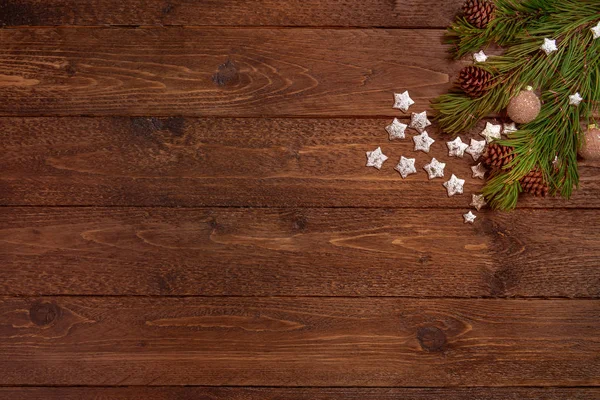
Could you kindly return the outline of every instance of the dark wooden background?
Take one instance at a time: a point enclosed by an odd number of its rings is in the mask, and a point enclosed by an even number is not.
[[[448,89],[462,63],[449,61],[443,34],[463,2],[415,0],[0,0],[0,332],[0,399],[176,399],[249,400],[600,399],[600,213],[600,163],[581,163],[581,188],[571,200],[524,198],[514,213],[479,212],[475,225],[463,225],[461,215],[483,181],[471,179],[468,160],[447,159],[444,136],[434,128],[429,131],[437,141],[430,155],[412,153],[412,140],[389,143],[384,128],[400,112],[391,108],[394,91],[409,90],[416,103],[410,111],[429,110],[429,101]],[[440,180],[429,182],[423,170],[403,181],[391,167],[401,154],[416,154],[419,169],[432,155],[449,163],[445,171],[467,179],[465,195],[447,198]],[[390,158],[382,171],[364,167],[366,151],[381,145]]]

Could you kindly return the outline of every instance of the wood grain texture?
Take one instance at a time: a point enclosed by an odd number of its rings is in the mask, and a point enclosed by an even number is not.
[[[600,302],[591,300],[425,300],[357,298],[109,298],[48,297],[43,299],[5,298],[0,302],[0,385],[174,385],[359,386],[408,386],[423,387],[458,386],[592,386],[600,384],[600,344],[597,333],[600,328]]]
[[[447,46],[442,45],[444,30],[417,30],[194,28],[172,27],[168,28],[29,28],[0,30],[0,95],[5,100],[0,103],[0,115],[109,115],[198,116],[313,116],[400,115],[392,108],[394,91],[409,90],[416,103],[411,110],[421,110],[429,106],[429,100],[448,90],[450,77],[461,66],[448,62]]]
[[[451,23],[462,4],[462,0],[449,0],[437,2],[433,8],[430,3],[419,0],[326,0],[220,0],[204,1],[182,0],[88,0],[84,1],[70,0],[0,0],[0,25],[7,26],[92,25],[161,25],[248,26],[304,26],[381,27],[411,28],[416,27],[445,27]]]
[[[460,210],[299,209],[220,209],[42,208],[5,208],[0,208],[0,295],[147,295],[258,296],[262,295],[301,296],[418,296],[438,297],[523,296],[599,297],[600,293],[600,242],[597,228],[600,224],[600,214],[595,210],[519,211],[509,214],[481,212],[475,226],[463,224]]]
[[[446,389],[430,388],[255,388],[191,387],[132,387],[104,388],[100,387],[40,388],[10,388],[0,388],[0,396],[12,400],[79,400],[84,399],[107,400],[235,400],[380,400],[490,400],[600,400],[600,389],[590,388],[450,388]]]
[[[0,126],[0,205],[64,205],[196,207],[200,206],[311,207],[380,207],[397,208],[468,207],[472,194],[481,190],[484,181],[472,178],[470,166],[475,164],[469,155],[462,159],[448,157],[446,141],[451,139],[434,128],[429,131],[436,140],[429,154],[413,151],[412,131],[405,140],[390,142],[384,128],[392,119],[263,119],[175,118],[1,118]],[[581,162],[581,187],[569,201],[557,198],[538,199],[524,194],[518,207],[584,207],[600,207],[599,163]],[[365,167],[365,152],[379,147],[390,157],[381,171]],[[393,168],[401,156],[416,157],[418,173],[403,180]],[[448,198],[442,183],[453,173],[466,180],[465,194]],[[446,163],[446,179],[429,180],[422,167],[430,161],[432,156]],[[466,142],[478,129],[462,137]]]

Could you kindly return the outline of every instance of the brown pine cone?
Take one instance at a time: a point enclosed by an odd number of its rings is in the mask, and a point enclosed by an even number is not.
[[[510,163],[514,158],[513,150],[512,147],[501,145],[496,143],[492,143],[488,145],[486,150],[482,157],[482,161],[483,165],[491,169],[502,169],[506,165]]]
[[[491,73],[484,69],[476,66],[467,66],[460,71],[458,79],[458,84],[465,93],[474,98],[480,97],[486,93],[491,86],[493,78]]]
[[[543,173],[540,169],[536,168],[524,176],[520,181],[521,186],[524,191],[533,195],[538,196],[544,197],[548,194],[549,188],[547,182],[545,181]]]
[[[472,25],[476,27],[481,29],[485,28],[494,17],[495,10],[495,6],[492,2],[485,0],[467,0],[463,6],[463,10],[465,19]]]

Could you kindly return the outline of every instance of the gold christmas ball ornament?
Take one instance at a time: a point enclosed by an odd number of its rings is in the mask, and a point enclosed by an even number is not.
[[[524,124],[532,121],[539,115],[541,108],[541,103],[539,97],[530,89],[522,91],[513,98],[511,99],[507,108],[507,113],[511,120],[517,123]]]
[[[578,154],[583,158],[587,160],[600,160],[600,129],[595,125],[590,125],[585,132],[585,134],[582,146]]]

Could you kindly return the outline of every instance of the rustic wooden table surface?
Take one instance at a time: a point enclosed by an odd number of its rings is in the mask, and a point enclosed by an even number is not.
[[[598,163],[581,163],[582,187],[571,200],[524,198],[514,213],[479,212],[475,225],[463,225],[461,216],[483,181],[471,178],[468,160],[448,159],[444,143],[448,138],[431,128],[435,142],[430,155],[412,153],[412,140],[388,142],[384,128],[399,111],[391,108],[394,91],[409,90],[416,103],[410,111],[429,110],[429,100],[449,89],[462,63],[450,61],[443,31],[460,8],[462,0],[0,0],[0,290],[0,399],[173,399],[249,400],[600,399],[600,172]],[[433,156],[448,163],[446,171],[467,179],[464,196],[447,197],[440,181],[429,181],[420,167]],[[401,155],[416,155],[419,173],[403,181],[392,167]],[[365,152],[381,145],[390,159],[381,171],[365,167]]]

